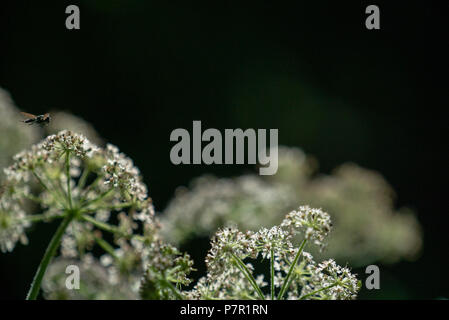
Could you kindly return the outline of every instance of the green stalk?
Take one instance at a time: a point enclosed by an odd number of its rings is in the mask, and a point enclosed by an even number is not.
[[[78,182],[78,186],[80,190],[83,190],[84,187],[88,176],[90,172],[90,170],[86,165],[80,178]]]
[[[83,207],[80,212],[83,214],[95,213],[96,212],[103,209],[110,210],[110,211],[122,209],[133,206],[135,204],[131,202],[125,202],[116,205],[106,206],[100,206],[92,208],[91,209]]]
[[[64,206],[63,201],[61,201],[61,197],[56,193],[55,193],[51,190],[50,190],[42,179],[35,171],[36,170],[33,170],[31,171],[33,175],[42,187],[53,196],[54,199],[62,206]]]
[[[86,187],[80,196],[79,202],[81,203],[85,202],[87,196],[89,191],[97,185],[98,183],[103,177],[103,176],[98,175],[93,182]]]
[[[56,232],[53,236],[46,250],[42,260],[39,266],[27,295],[26,300],[35,300],[37,297],[40,290],[42,280],[45,274],[47,268],[58,248],[62,237],[66,229],[72,220],[74,216],[72,213],[68,213],[59,226]]]
[[[133,238],[143,241],[145,240],[145,237],[138,235],[129,234],[125,233],[118,228],[117,226],[113,225],[103,222],[99,221],[92,217],[88,215],[85,214],[80,217],[84,220],[91,223],[95,226],[100,229],[120,236],[128,239]]]
[[[241,259],[233,253],[231,253],[232,256],[237,265],[237,266],[242,272],[251,284],[256,291],[258,295],[261,300],[265,300],[265,298],[260,288],[257,284],[255,279],[254,278],[251,273]]]
[[[56,195],[60,196],[62,202],[66,202],[68,205],[68,198],[66,193],[62,186],[60,179],[55,179],[58,181],[54,182],[52,177],[49,174],[46,168],[44,167],[42,167],[42,172],[44,175],[45,176],[50,188],[54,190]]]
[[[270,262],[270,266],[271,284],[271,300],[274,300],[275,295],[274,278],[274,253],[273,249],[271,249]]]
[[[308,240],[304,239],[301,244],[295,257],[294,260],[289,269],[286,277],[285,278],[277,299],[280,300],[281,300],[287,289],[290,283],[290,279],[292,272],[296,265],[307,241]]]
[[[337,285],[339,283],[337,282],[336,282],[332,284],[322,288],[314,291],[299,298],[298,300],[302,300],[310,296],[314,295],[319,292],[329,289]]]
[[[83,203],[81,205],[82,208],[86,208],[88,206],[101,200],[105,197],[110,194],[113,189],[111,188],[101,194],[96,198],[88,201],[83,200]]]
[[[164,280],[165,284],[167,285],[174,294],[178,300],[184,300],[184,298],[180,292],[178,290],[169,280],[165,279]]]
[[[72,211],[73,208],[72,203],[71,188],[70,184],[71,180],[70,171],[70,151],[67,151],[66,154],[66,166],[67,184],[67,190],[68,196],[69,206]]]
[[[99,237],[95,237],[95,240],[100,247],[108,253],[115,259],[117,259],[114,248],[106,241],[103,239]]]
[[[33,215],[28,215],[23,218],[26,220],[32,222],[48,221],[59,218],[64,217],[61,215],[56,215],[50,216],[46,214],[37,214]]]

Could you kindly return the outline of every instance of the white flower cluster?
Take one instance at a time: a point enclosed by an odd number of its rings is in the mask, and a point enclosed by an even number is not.
[[[325,246],[324,240],[328,236],[332,226],[329,214],[319,209],[311,208],[308,206],[302,206],[297,210],[290,212],[282,222],[280,227],[288,228],[293,236],[300,232],[303,232],[307,240],[313,240],[315,244],[322,248]]]
[[[103,169],[106,174],[105,178],[106,180],[106,184],[110,184],[116,188],[119,187],[123,194],[133,199],[136,199],[143,202],[147,196],[147,189],[145,185],[141,180],[138,168],[134,166],[133,161],[118,151],[118,148],[112,145],[108,144],[106,148],[106,156],[108,160]]]
[[[177,285],[190,283],[187,275],[192,269],[192,262],[187,255],[181,255],[176,248],[162,243],[158,235],[159,224],[154,216],[154,209],[139,171],[127,157],[111,144],[104,149],[96,147],[84,136],[68,131],[63,131],[50,136],[40,143],[17,155],[13,164],[6,170],[7,178],[6,191],[1,193],[1,197],[0,224],[0,242],[2,250],[12,250],[16,242],[20,240],[25,241],[25,228],[31,225],[30,221],[47,221],[64,217],[74,213],[74,217],[62,236],[60,252],[61,256],[50,265],[50,270],[44,278],[44,291],[47,298],[93,299],[118,298],[134,299],[143,296],[151,296],[157,293],[166,298],[176,298],[177,291],[157,290],[151,287],[152,280],[157,279],[156,284],[173,283]],[[62,264],[72,262],[81,267],[88,276],[83,291],[72,293],[66,289],[61,276],[65,276]],[[28,201],[34,202],[44,211],[38,215],[31,215],[20,209],[20,204]],[[91,251],[98,248],[105,252],[98,261],[91,255]],[[30,193],[28,186],[35,179],[36,188]],[[112,243],[109,237],[104,237],[104,232],[112,234]]]
[[[254,299],[257,294],[249,281],[244,275],[241,270],[233,265],[230,265],[222,271],[222,273],[213,276],[209,273],[204,277],[200,278],[194,287],[194,289],[185,293],[186,298],[193,300],[225,300]],[[255,279],[256,283],[260,288],[264,288],[267,285],[262,274]],[[252,271],[253,267],[251,264],[247,263],[246,268]]]
[[[228,227],[236,224],[244,229],[255,230],[261,227],[268,227],[279,223],[278,212],[285,212],[296,207],[290,201],[293,197],[291,190],[279,185],[272,185],[256,176],[246,175],[233,179],[220,179],[209,176],[199,178],[192,183],[191,190],[182,187],[177,189],[175,198],[170,202],[161,217],[162,233],[168,240],[178,244],[193,236],[211,237],[218,228]]]
[[[356,299],[356,294],[360,288],[360,284],[354,274],[352,274],[349,268],[337,265],[335,261],[330,259],[317,264],[313,261],[313,256],[306,252],[303,252],[304,260],[295,270],[296,284],[301,289],[295,292],[300,292],[299,296],[294,295],[295,290],[290,291],[289,299],[299,299],[297,298],[316,300],[341,300]]]
[[[271,297],[276,297],[274,290],[279,290],[279,298],[298,299],[351,299],[355,298],[359,289],[356,278],[349,269],[340,267],[332,260],[316,265],[310,254],[302,251],[306,242],[310,240],[318,246],[322,246],[324,239],[329,233],[331,224],[329,215],[321,210],[304,206],[286,216],[282,224],[269,229],[263,228],[257,232],[249,232],[243,233],[235,228],[227,228],[218,231],[211,242],[211,248],[206,258],[207,270],[207,275],[200,279],[188,296],[193,299],[260,299],[271,298],[262,292],[268,284],[261,275],[253,277],[254,269],[252,265],[243,261],[248,258],[255,260],[259,257],[265,260],[270,260],[271,268]],[[304,240],[298,249],[292,243],[293,236],[300,230],[304,230]],[[287,289],[287,294],[283,296]]]
[[[1,212],[2,220],[9,222],[0,224],[0,243],[3,249],[13,250],[15,242],[25,237],[25,227],[29,226],[28,217],[22,205],[30,201],[38,205],[43,211],[40,216],[45,220],[62,217],[70,212],[77,211],[78,217],[67,230],[62,241],[62,253],[66,256],[72,258],[91,248],[95,243],[94,231],[105,224],[114,216],[118,216],[119,226],[112,226],[117,246],[122,246],[126,239],[138,230],[144,229],[144,237],[150,237],[157,227],[157,223],[154,218],[154,210],[138,169],[133,166],[132,161],[118,151],[116,147],[110,146],[105,150],[97,147],[89,142],[84,136],[68,131],[63,131],[50,136],[31,148],[16,155],[13,164],[5,170],[6,178],[3,186],[9,191],[0,193]],[[29,192],[31,181],[38,186]],[[13,234],[14,236],[3,236]]]
[[[154,216],[154,209],[139,171],[130,159],[112,145],[100,148],[90,142],[103,143],[94,128],[79,118],[63,112],[52,112],[52,122],[44,128],[18,124],[22,117],[7,93],[0,89],[0,151],[0,247],[0,252],[12,251],[18,242],[27,244],[26,230],[36,222],[46,222],[71,217],[70,222],[61,239],[60,256],[53,260],[46,272],[43,283],[44,295],[47,299],[136,299],[145,295],[150,296],[157,293],[160,298],[178,298],[179,291],[151,290],[151,279],[157,279],[158,285],[167,281],[177,287],[191,283],[187,276],[194,264],[186,254],[182,255],[173,247],[162,243],[158,235],[159,224]],[[66,274],[64,269],[71,264],[79,266],[82,274],[81,281],[82,290],[68,290],[65,285]],[[107,252],[98,259],[91,254],[91,250]],[[44,131],[51,134],[38,144],[30,145],[41,138]],[[111,233],[113,237],[108,237],[105,233]],[[86,135],[75,133],[80,131]]]
[[[193,270],[193,262],[187,253],[181,254],[178,249],[157,239],[150,244],[148,248],[148,260],[146,263],[146,270],[140,286],[140,294],[142,299],[159,300],[183,299],[180,289],[181,285],[187,286],[192,282],[188,277],[189,273]]]
[[[3,252],[9,252],[13,250],[16,244],[19,240],[23,244],[29,243],[25,234],[25,229],[29,227],[31,223],[26,219],[26,213],[17,203],[9,201],[4,201],[3,198],[0,198],[0,250]]]
[[[233,259],[233,255],[243,259],[249,256],[256,258],[258,253],[254,241],[252,232],[248,232],[245,234],[233,227],[218,230],[211,242],[211,248],[208,253],[205,261],[210,275],[219,275],[227,269],[230,265],[229,261]]]
[[[44,139],[41,145],[42,149],[48,151],[50,156],[56,159],[60,157],[64,153],[70,152],[74,155],[80,158],[88,157],[92,157],[94,152],[98,151],[98,148],[91,143],[86,137],[80,134],[76,134],[70,131],[64,130],[57,134],[51,135]]]
[[[80,158],[91,157],[98,149],[83,136],[78,134],[75,134],[70,131],[62,131],[56,135],[50,135],[41,142],[35,145],[31,146],[30,150],[25,150],[17,154],[13,157],[14,163],[4,170],[7,180],[23,180],[28,181],[33,172],[37,168],[52,164],[60,159],[64,153],[71,152],[75,156]]]
[[[252,236],[254,243],[255,247],[261,254],[264,259],[269,258],[272,251],[276,252],[282,252],[293,253],[294,249],[292,243],[291,244],[292,235],[290,232],[282,228],[282,226],[275,226],[269,229],[265,228],[261,229]]]

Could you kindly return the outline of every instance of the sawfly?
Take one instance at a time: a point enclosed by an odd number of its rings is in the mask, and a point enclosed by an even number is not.
[[[29,113],[23,112],[20,113],[28,119],[22,120],[22,122],[23,122],[30,125],[37,124],[41,126],[48,125],[51,119],[50,114],[48,113],[41,115],[34,115]]]

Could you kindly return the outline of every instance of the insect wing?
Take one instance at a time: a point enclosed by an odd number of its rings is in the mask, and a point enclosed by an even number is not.
[[[22,115],[30,119],[34,119],[37,117],[34,115],[29,113],[23,112],[21,112]]]

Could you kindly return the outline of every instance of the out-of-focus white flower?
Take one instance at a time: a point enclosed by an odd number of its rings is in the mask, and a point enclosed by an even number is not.
[[[73,114],[67,112],[61,111],[50,111],[51,116],[51,120],[48,126],[45,127],[46,132],[50,135],[55,134],[63,130],[69,130],[73,132],[78,132],[86,137],[92,142],[99,146],[103,146],[103,140],[92,125],[81,118]]]
[[[133,282],[139,283],[139,278],[136,274],[132,277],[126,277],[120,274],[113,274],[114,270],[102,266],[100,262],[89,253],[81,260],[58,257],[49,267],[43,281],[42,286],[45,298],[51,300],[134,300],[139,298],[138,290],[133,290]],[[75,266],[79,268],[80,282],[80,289],[68,289],[66,286],[67,275],[65,271],[68,266]]]
[[[211,236],[218,228],[231,226],[235,224],[243,229],[256,230],[262,227],[269,227],[279,223],[279,212],[285,212],[297,207],[290,202],[293,197],[292,190],[281,185],[273,185],[257,176],[247,175],[232,179],[220,179],[209,176],[201,177],[193,182],[190,190],[183,188],[178,189],[175,196],[164,211],[161,217],[162,233],[167,240],[176,243],[181,243],[190,237],[201,236]]]
[[[0,168],[2,169],[12,163],[12,156],[23,149],[28,147],[33,143],[39,139],[40,132],[38,128],[25,125],[19,121],[22,120],[19,110],[15,105],[10,95],[0,87],[0,164]],[[0,182],[3,177],[3,170],[0,171]]]
[[[26,218],[26,214],[16,202],[11,201],[7,201],[0,197],[0,250],[3,252],[9,252],[13,250],[16,244],[19,240],[23,244],[29,243],[25,234],[25,229],[29,227],[31,223]]]
[[[232,225],[238,226],[240,230],[256,230],[278,224],[282,221],[282,214],[293,210],[301,204],[321,208],[331,215],[334,225],[325,250],[321,252],[312,248],[314,254],[321,259],[333,258],[342,263],[349,262],[353,265],[362,266],[376,261],[393,262],[403,259],[412,259],[417,256],[422,246],[421,228],[413,212],[406,208],[394,209],[394,193],[391,187],[379,173],[349,163],[339,166],[331,175],[313,174],[317,167],[318,162],[297,148],[279,147],[279,167],[276,175],[268,176],[247,175],[234,178],[221,179],[210,177],[196,178],[189,189],[181,188],[165,209],[161,218],[163,235],[169,240],[179,244],[188,241],[190,237],[212,235],[216,229]],[[313,229],[308,229],[309,235],[313,235]]]

